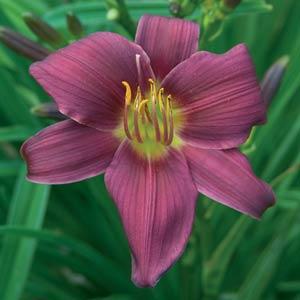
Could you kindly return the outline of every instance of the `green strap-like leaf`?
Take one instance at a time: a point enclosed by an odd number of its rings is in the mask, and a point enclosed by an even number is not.
[[[1,268],[0,277],[0,300],[16,300],[21,299],[22,292],[30,269],[36,246],[36,241],[32,239],[16,237],[6,236],[2,239],[2,244],[0,256],[0,264]],[[7,224],[12,225],[18,225],[25,228],[36,229],[40,228],[42,225],[49,195],[49,186],[43,185],[36,185],[28,182],[25,178],[26,171],[24,166],[22,166],[19,172],[19,176],[15,188],[15,190],[9,212]]]

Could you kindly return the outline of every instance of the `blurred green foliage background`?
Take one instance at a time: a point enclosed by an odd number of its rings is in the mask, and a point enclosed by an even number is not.
[[[41,118],[32,113],[32,108],[50,99],[27,73],[31,60],[17,54],[0,43],[0,300],[82,300],[175,299],[202,299],[247,300],[300,299],[300,181],[299,177],[300,153],[300,0],[243,0],[235,9],[226,11],[220,18],[213,10],[213,4],[222,0],[139,0],[129,0],[125,3],[119,0],[0,0],[0,26],[8,27],[41,44],[53,51],[52,47],[39,40],[26,25],[22,17],[25,12],[34,13],[53,26],[64,36],[66,44],[77,38],[67,31],[66,13],[72,12],[80,19],[86,34],[95,31],[115,31],[132,39],[137,19],[144,14],[169,15],[173,14],[198,21],[203,25],[200,47],[221,54],[237,43],[245,42],[249,48],[257,69],[259,79],[276,60],[285,55],[289,56],[289,63],[280,88],[269,108],[267,125],[256,129],[244,151],[248,154],[257,174],[272,185],[277,196],[277,204],[265,214],[261,221],[256,221],[200,196],[193,233],[184,255],[162,279],[154,289],[138,289],[130,281],[130,256],[126,239],[115,208],[105,188],[102,176],[81,183],[59,186],[38,185],[27,182],[25,178],[26,170],[18,151],[23,141],[53,121]]]

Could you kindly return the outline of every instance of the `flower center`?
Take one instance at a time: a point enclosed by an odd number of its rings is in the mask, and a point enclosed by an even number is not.
[[[172,144],[174,137],[174,126],[172,106],[172,99],[171,95],[165,95],[163,87],[157,90],[155,82],[151,79],[149,79],[149,92],[143,97],[140,87],[137,87],[136,95],[132,95],[132,90],[128,82],[124,81],[122,83],[126,89],[125,96],[123,126],[125,134],[129,140],[131,140],[137,150],[151,155],[163,152],[163,148]]]

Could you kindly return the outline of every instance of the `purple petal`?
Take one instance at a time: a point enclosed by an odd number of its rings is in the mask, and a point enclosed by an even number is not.
[[[165,17],[144,15],[140,20],[138,26],[135,41],[142,46],[145,51],[149,55],[154,72],[159,79],[163,79],[176,65],[188,58],[197,51],[198,47],[199,30],[199,26],[195,23],[189,21]]]
[[[141,63],[145,77],[151,77],[152,71],[150,66],[149,59],[141,47],[116,34],[104,32],[93,34],[60,50],[49,56],[44,61],[33,64],[30,69],[32,75],[55,100],[61,113],[66,115],[78,122],[99,129],[111,129],[115,127],[119,124],[123,106],[125,92],[121,81],[127,81],[135,91],[139,81],[136,60],[136,55],[140,55]]]
[[[125,142],[120,147],[105,174],[106,185],[116,204],[122,219],[132,252],[133,262],[133,270],[132,279],[139,286],[154,286],[160,277],[178,258],[182,254],[191,231],[194,215],[197,192],[195,188],[184,156],[175,150],[171,150],[163,160],[154,162],[140,158],[133,151],[130,145]]]
[[[71,120],[67,120],[52,125],[41,131],[24,143],[21,149],[21,153],[27,164],[29,180],[37,183],[58,184],[74,182],[98,175],[104,172],[106,168],[110,163],[119,144],[118,140],[114,137],[111,132],[102,132],[92,128],[81,125]]]
[[[166,91],[171,94],[181,108],[185,124],[181,131],[182,138],[195,146],[202,148],[226,149],[235,147],[241,144],[246,140],[253,125],[261,123],[265,121],[266,108],[261,98],[259,85],[256,78],[255,71],[246,47],[243,45],[238,45],[223,55],[219,55],[206,52],[199,52],[187,60],[176,67],[165,79],[162,84]]]
[[[263,212],[269,207],[274,205],[275,199],[271,188],[265,183],[257,178],[254,174],[246,157],[236,149],[226,150],[215,150],[201,149],[189,146],[186,146],[184,150],[195,184],[199,192],[221,203],[241,212],[249,215],[255,218],[260,218]]]

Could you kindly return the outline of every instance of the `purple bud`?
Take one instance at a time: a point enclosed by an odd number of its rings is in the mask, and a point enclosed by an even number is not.
[[[241,0],[223,0],[223,5],[228,8],[231,9],[233,9],[241,3]]]
[[[34,61],[37,61],[42,60],[50,54],[50,51],[37,43],[8,28],[2,27],[0,29],[0,41],[1,41],[9,48],[13,50],[17,53]]]
[[[73,35],[77,37],[81,37],[83,33],[83,28],[81,23],[78,17],[71,12],[68,12],[66,16],[68,28],[69,32],[73,34]]]
[[[40,38],[54,47],[61,46],[63,45],[63,38],[61,34],[54,28],[37,16],[31,13],[26,13],[22,16],[26,24],[36,36]]]
[[[274,63],[267,71],[261,83],[261,87],[263,100],[266,104],[268,106],[269,106],[271,102],[279,88],[280,87],[283,76],[286,70],[286,68],[289,62],[289,57],[287,56],[283,56]]]

